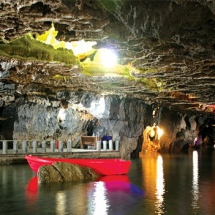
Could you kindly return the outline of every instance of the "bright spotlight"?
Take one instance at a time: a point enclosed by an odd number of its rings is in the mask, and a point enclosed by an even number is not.
[[[112,50],[104,48],[102,49],[100,49],[99,54],[100,60],[104,67],[109,68],[110,68],[114,67],[117,63],[118,57],[116,53]]]
[[[160,138],[163,134],[164,133],[163,130],[158,127],[158,139],[160,139]]]

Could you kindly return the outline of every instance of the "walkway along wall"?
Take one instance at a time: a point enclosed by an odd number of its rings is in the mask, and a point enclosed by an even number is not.
[[[82,149],[72,148],[71,145],[71,141],[64,143],[63,141],[59,141],[59,146],[57,141],[29,141],[20,141],[0,140],[0,145],[3,147],[0,147],[0,164],[9,164],[26,163],[24,156],[27,154],[42,156],[55,157],[62,157],[85,158],[120,158],[120,153],[119,148],[115,148],[109,149],[109,145],[108,147],[107,144],[105,149],[103,148],[104,146],[97,148]],[[8,147],[8,144],[12,142],[14,147]]]

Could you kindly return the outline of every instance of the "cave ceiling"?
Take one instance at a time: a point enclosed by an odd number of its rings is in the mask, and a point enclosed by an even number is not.
[[[96,41],[95,49],[106,47],[116,50],[119,56],[119,66],[125,66],[127,73],[123,73],[119,68],[111,71],[97,71],[89,74],[83,73],[83,65],[76,61],[67,63],[53,60],[48,61],[31,59],[26,54],[26,58],[15,54],[0,55],[1,64],[0,71],[1,106],[12,101],[19,95],[45,95],[52,98],[59,92],[89,92],[97,94],[109,94],[123,97],[140,99],[151,104],[155,104],[185,111],[193,111],[214,113],[215,107],[215,0],[109,0],[4,0],[0,0],[0,32],[1,44],[10,42],[27,34],[40,35],[49,30],[53,24],[57,32],[56,40],[69,42],[82,40],[89,41]]]

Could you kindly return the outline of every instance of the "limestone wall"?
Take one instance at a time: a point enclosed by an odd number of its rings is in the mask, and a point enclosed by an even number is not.
[[[91,95],[83,95],[77,100],[76,105],[72,102],[74,95],[67,99],[66,105],[59,100],[51,101],[39,98],[34,100],[25,99],[16,101],[12,106],[5,107],[2,111],[1,117],[5,117],[5,120],[0,121],[1,128],[0,132],[1,138],[23,140],[61,140],[63,141],[72,140],[72,147],[80,147],[80,140],[82,135],[87,135],[90,124],[94,130],[96,119],[103,131],[103,135],[111,136],[113,140],[120,140],[120,152],[122,157],[129,158],[132,153],[137,155],[142,149],[144,142],[144,137],[143,132],[148,126],[152,126],[154,122],[163,130],[163,134],[160,139],[160,150],[164,152],[179,152],[187,144],[192,142],[200,130],[204,130],[206,138],[208,130],[203,127],[213,119],[206,115],[202,116],[185,114],[174,111],[167,108],[161,108],[150,105],[138,99],[128,99],[115,96],[106,96],[101,98]],[[214,136],[213,128],[210,132],[209,142],[213,144]],[[60,110],[63,110],[63,115],[59,115]]]

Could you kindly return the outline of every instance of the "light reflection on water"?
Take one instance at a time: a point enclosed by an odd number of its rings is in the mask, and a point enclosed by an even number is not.
[[[67,208],[66,203],[66,196],[64,192],[60,191],[61,192],[57,192],[56,195],[56,214],[59,215],[66,214],[66,206]]]
[[[156,186],[156,197],[157,199],[155,203],[155,210],[157,214],[164,214],[164,208],[163,204],[164,200],[164,196],[163,196],[165,192],[165,185],[163,169],[163,159],[161,155],[160,154],[157,158],[157,169]]]
[[[108,209],[109,205],[107,197],[107,191],[104,183],[100,181],[95,183],[94,184],[93,188],[89,190],[89,198],[88,202],[89,214],[99,215],[104,214],[102,215],[107,215],[108,213]]]
[[[129,177],[125,175],[121,176],[108,176],[100,178],[98,181],[86,183],[77,183],[72,185],[71,183],[64,183],[64,185],[55,183],[51,184],[38,184],[37,176],[30,179],[26,187],[26,198],[29,204],[33,204],[38,208],[38,200],[42,197],[46,196],[47,194],[55,197],[53,203],[55,206],[56,214],[87,214],[91,215],[120,214],[125,214],[126,208],[129,204],[133,204],[138,201],[144,196],[144,192],[138,187],[130,183]]]
[[[133,160],[129,174],[125,176],[103,177],[99,180],[94,182],[74,183],[60,183],[44,184],[38,185],[37,180],[30,168],[26,165],[6,166],[0,166],[0,203],[1,207],[0,211],[0,215],[4,215],[9,214],[16,215],[35,215],[39,214],[60,215],[68,214],[75,215],[122,215],[161,214],[170,215],[174,214],[181,215],[205,214],[209,215],[215,214],[215,156],[213,152],[209,153],[197,151],[194,151],[189,154],[172,155],[146,154],[141,158]]]
[[[198,202],[200,193],[199,192],[199,164],[198,153],[197,151],[193,151],[193,177],[192,184],[193,182],[192,191],[193,199],[192,204],[191,204],[194,211],[195,211],[199,208],[199,204]]]

